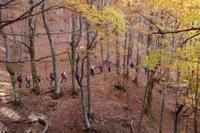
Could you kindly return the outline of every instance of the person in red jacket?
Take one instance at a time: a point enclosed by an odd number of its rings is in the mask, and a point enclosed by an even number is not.
[[[20,74],[17,78],[18,83],[18,87],[21,88],[22,86],[22,75]]]
[[[50,84],[51,86],[54,80],[55,82],[54,74],[52,71],[50,74],[50,78],[51,82],[50,80]]]

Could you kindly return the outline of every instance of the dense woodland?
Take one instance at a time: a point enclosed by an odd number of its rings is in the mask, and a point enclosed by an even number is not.
[[[199,76],[200,72],[200,0],[0,0],[0,133],[105,133],[200,133],[200,80]]]

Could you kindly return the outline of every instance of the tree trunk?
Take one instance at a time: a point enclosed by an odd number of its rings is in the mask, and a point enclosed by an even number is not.
[[[120,75],[120,65],[121,67],[120,58],[120,53],[119,48],[120,50],[119,37],[119,33],[116,33],[116,66],[117,68],[116,69],[117,75]],[[119,83],[119,80],[118,81]]]
[[[139,46],[140,38],[141,36],[139,32],[138,37],[137,49],[136,56],[136,66],[135,67],[136,71],[136,75],[134,81],[134,82],[137,86],[138,83],[138,80],[140,68],[139,66],[140,64],[140,51]]]
[[[110,55],[109,51],[110,53],[110,48],[109,44],[105,45],[107,46],[106,51],[106,60],[109,61],[110,59]]]
[[[160,119],[160,124],[159,133],[162,133],[163,131],[163,123],[164,115],[165,101],[165,97],[166,91],[168,84],[169,74],[168,71],[165,79],[165,85],[163,90],[162,91],[162,102],[161,106]]]
[[[31,16],[33,12],[33,9],[31,9],[29,13],[30,17],[29,18],[29,31],[30,35],[29,40],[29,51],[31,59],[31,68],[32,72],[33,84],[33,91],[35,94],[39,94],[40,93],[40,89],[37,77],[37,72],[35,58],[35,52],[34,43],[35,27],[35,21],[33,17],[34,16]],[[34,3],[33,0],[30,0],[30,7],[32,7]]]
[[[10,76],[12,87],[14,95],[15,101],[15,105],[19,106],[20,104],[20,98],[19,96],[17,87],[16,82],[15,73],[10,63],[9,64],[10,58],[10,51],[9,49],[7,37],[4,33],[3,29],[2,28],[1,32],[3,36],[4,40],[4,45],[6,52],[6,67],[8,72]]]
[[[129,36],[128,49],[127,57],[126,64],[127,65],[126,72],[126,77],[129,78],[129,70],[130,60],[132,52],[131,48],[133,48],[130,46],[134,45],[131,43],[133,43],[132,38],[133,40],[132,35],[133,35],[131,30],[130,29]]]
[[[70,24],[71,32],[72,32],[70,45],[71,47],[71,66],[72,82],[72,90],[73,90],[72,94],[73,96],[77,96],[78,92],[77,94],[76,83],[76,75],[77,71],[76,70],[77,66],[76,65],[78,60],[76,59],[78,59],[77,48],[80,42],[82,35],[82,18],[83,17],[79,16],[79,20],[78,22],[77,19],[77,15],[72,13],[71,18],[71,26]],[[79,34],[76,33],[76,29],[78,24],[79,21],[79,27],[80,29]]]
[[[127,58],[126,60],[127,55],[126,57],[127,52],[127,48],[128,50],[127,45],[128,41],[127,43],[128,39],[127,35],[128,36],[127,34],[129,33],[125,32],[125,38],[124,45],[124,49],[123,62],[124,72],[126,68],[126,62]]]
[[[87,25],[87,83],[88,99],[88,105],[89,113],[88,111],[89,117],[90,119],[94,117],[93,104],[92,94],[91,87],[91,77],[90,70],[91,64],[90,60],[91,62],[90,57],[90,48],[92,44],[91,45],[92,41],[91,42],[92,38],[91,40],[92,36],[92,33],[89,31],[90,27],[88,21],[86,25]]]
[[[138,127],[138,131],[137,129],[138,132],[136,133],[140,133],[140,131],[142,120],[144,115],[146,103],[146,99],[148,88],[146,87],[144,95],[143,102],[142,109],[139,122]]]
[[[179,107],[178,105],[178,110],[177,108],[175,114],[174,127],[174,133],[179,133],[180,117],[180,114],[184,106],[182,103]]]
[[[152,103],[153,95],[152,97],[153,90],[155,83],[156,80],[154,76],[155,72],[156,71],[150,71],[150,76],[147,82],[147,87],[146,85],[147,89],[147,101],[146,110],[147,114],[150,118],[151,119],[153,120],[154,116],[153,117],[152,107]]]
[[[83,82],[84,72],[84,68],[85,56],[82,60],[81,68],[81,72],[79,72],[79,64],[78,66],[79,60],[79,54],[77,58],[78,60],[77,59],[76,69],[77,73],[76,74],[76,79],[78,83],[79,87],[80,85],[81,91],[81,100],[83,112],[84,119],[86,127],[90,132],[91,128],[91,122],[88,117],[88,112],[86,102],[86,98],[84,86]]]
[[[4,28],[0,29],[0,33],[1,33],[4,40],[4,47],[6,51],[5,50],[6,58],[5,56],[6,60],[6,67],[8,72],[10,76],[12,87],[14,95],[15,100],[15,104],[18,106],[19,106],[21,102],[20,103],[20,98],[18,92],[18,90],[16,84],[15,72],[14,71],[11,64],[9,63],[10,61],[10,50],[8,44],[8,40],[6,34],[4,33],[4,29],[2,29]],[[3,17],[2,12],[2,10],[0,10],[0,21],[1,21]]]
[[[196,83],[195,96],[195,105],[194,120],[194,132],[197,133],[198,133],[198,94],[199,90],[198,92],[199,82],[199,65],[200,57],[198,57],[197,70],[196,79],[197,79]]]
[[[46,30],[49,42],[51,49],[51,53],[53,66],[53,70],[55,79],[55,90],[54,94],[55,92],[54,98],[57,99],[61,96],[60,95],[61,92],[59,79],[58,76],[59,78],[58,73],[58,69],[56,61],[56,55],[55,46],[50,33],[50,29],[49,29],[47,16],[45,12],[42,12],[42,15],[44,26]],[[45,8],[45,3],[43,3],[42,6],[42,10],[46,9]]]
[[[74,44],[71,44],[71,50],[72,54],[71,52],[71,57],[72,65],[71,63],[72,67],[71,69],[72,77],[72,91],[73,89],[72,95],[75,96],[77,95],[76,82],[76,76],[75,78],[76,74],[76,63],[77,59],[76,46],[75,48]]]
[[[86,102],[86,97],[84,91],[85,91],[84,86],[81,80],[81,87],[80,85],[81,89],[81,97],[82,101],[81,99],[82,103],[82,107],[83,111],[84,119],[87,129],[89,129],[90,131],[91,127],[91,126],[88,116]]]

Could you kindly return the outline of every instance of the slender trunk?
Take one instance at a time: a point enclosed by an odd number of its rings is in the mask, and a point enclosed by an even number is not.
[[[33,17],[34,16],[31,16],[33,12],[33,9],[31,9],[29,13],[30,17],[29,18],[29,31],[30,35],[29,40],[29,51],[31,59],[31,67],[33,82],[33,91],[35,94],[39,94],[40,93],[40,89],[37,77],[37,72],[35,58],[35,52],[34,43],[35,27],[35,21]],[[34,3],[33,0],[30,0],[30,7],[32,7]]]
[[[153,90],[155,83],[156,80],[154,76],[155,72],[156,71],[150,71],[150,76],[147,82],[147,87],[146,85],[147,89],[147,103],[146,108],[147,114],[150,118],[151,119],[153,120],[154,116],[153,117],[152,106],[152,102],[153,98],[152,93],[153,95]]]
[[[181,106],[180,104],[176,110],[175,114],[174,127],[174,133],[179,133],[180,119],[180,114],[182,110],[184,107],[184,106],[182,103]]]
[[[85,123],[87,128],[90,129],[91,129],[91,126],[88,116],[86,102],[86,97],[84,91],[85,91],[84,86],[81,80],[81,87],[80,85],[81,89],[81,96],[82,106],[84,118]]]
[[[147,39],[147,43],[146,56],[149,56],[150,51],[150,47],[152,44],[152,39],[153,41],[152,36],[151,34],[148,34]],[[148,66],[145,67],[145,72],[147,76],[147,80],[148,80],[150,76],[150,72],[149,71]],[[152,31],[153,29],[152,25],[150,23],[149,25],[149,31]]]
[[[10,54],[9,51],[10,51],[8,47],[10,47],[8,45],[8,41],[6,36],[4,36],[4,46],[6,50],[6,62],[7,60],[6,67],[8,72],[10,76],[12,86],[15,100],[15,104],[18,105],[20,105],[20,99],[16,83],[15,73],[12,67],[8,62],[11,60],[9,60],[10,56],[9,58]]]
[[[90,24],[87,22],[86,21],[87,33],[87,83],[88,99],[88,105],[89,113],[88,111],[89,119],[93,120],[92,119],[94,118],[93,103],[92,95],[91,84],[91,78],[90,69],[91,65],[90,52],[91,48],[93,44],[91,43],[93,43],[92,39],[93,41],[92,34],[93,34],[90,30],[89,32],[90,28]]]
[[[120,50],[119,37],[119,33],[116,33],[116,66],[117,68],[116,69],[117,75],[120,75],[120,69],[121,65],[120,60],[120,53],[119,48]]]
[[[77,82],[81,89],[81,99],[83,114],[86,127],[90,132],[91,128],[91,124],[90,121],[88,117],[88,112],[86,103],[86,99],[85,90],[83,82],[84,72],[84,66],[85,58],[82,59],[81,70],[80,74],[79,71],[79,64],[78,66],[79,60],[79,55],[77,55],[76,69],[77,73],[76,74],[76,78]]]
[[[126,57],[128,57],[126,55],[127,51],[126,53],[127,49],[127,38],[128,40],[127,34],[129,33],[125,32],[125,36],[124,49],[123,62],[124,70],[125,72],[126,64],[126,59],[127,61]]]
[[[87,83],[88,97],[88,101],[89,115],[89,116],[93,117],[92,116],[94,112],[93,111],[93,104],[92,95],[91,86],[91,82],[90,67],[91,66],[90,63],[91,63],[90,60],[90,52],[88,49],[87,54]]]
[[[76,76],[75,78],[76,74],[76,66],[77,54],[75,49],[77,48],[73,45],[75,44],[71,44],[71,53],[72,51],[71,55],[72,65],[71,71],[72,75],[72,88],[73,90],[72,95],[75,96],[77,95],[76,82]]]
[[[146,99],[148,88],[146,87],[144,95],[142,109],[141,114],[138,126],[138,132],[136,133],[140,133],[141,125],[144,114],[145,110],[146,103]]]
[[[129,32],[129,36],[128,49],[127,57],[126,64],[127,65],[126,72],[126,77],[129,78],[129,67],[130,63],[131,53],[132,49],[131,51],[131,45],[133,45],[132,42],[132,38],[133,40],[132,35],[132,31]]]
[[[127,32],[125,32],[125,36],[124,49],[123,62],[123,89],[125,84],[126,71],[126,67],[129,67],[127,66],[126,65],[126,59],[127,55],[126,57],[127,43]]]
[[[14,95],[15,101],[15,103],[18,107],[20,104],[20,98],[19,96],[17,87],[16,82],[15,73],[10,63],[9,64],[10,58],[10,51],[9,49],[7,36],[5,35],[3,29],[0,30],[0,31],[2,34],[4,41],[4,45],[6,52],[6,67],[8,72],[10,76],[12,87]],[[1,18],[1,10],[0,12],[0,20]]]
[[[104,53],[103,48],[103,44],[101,42],[101,53],[102,65],[104,65]]]
[[[55,79],[55,94],[54,98],[57,99],[60,97],[60,92],[61,92],[59,79],[58,76],[59,78],[58,73],[58,69],[56,61],[56,55],[55,46],[50,33],[50,29],[49,29],[47,16],[45,12],[42,12],[42,15],[44,26],[46,30],[49,42],[51,49],[51,53],[53,66],[53,70]],[[42,6],[42,10],[46,9],[45,8],[45,3],[43,3]]]
[[[189,120],[189,118],[190,116],[187,117],[186,128],[186,133],[188,133]]]
[[[195,97],[195,105],[194,120],[194,132],[197,133],[198,133],[198,94],[199,80],[199,62],[197,64],[197,72],[196,77],[197,81],[196,82]],[[199,61],[200,61],[200,56],[198,60]]]
[[[134,81],[134,82],[137,86],[138,83],[138,80],[140,68],[139,69],[140,61],[140,51],[139,46],[140,36],[140,32],[138,35],[137,51],[136,54],[136,68],[135,66],[136,71],[136,75]]]
[[[159,133],[162,133],[163,131],[163,125],[164,115],[165,101],[165,97],[166,91],[168,84],[169,75],[167,71],[167,74],[165,80],[165,84],[164,88],[162,92],[162,102],[161,106],[160,119],[160,124]]]
[[[108,62],[110,59],[110,52],[109,54],[110,49],[109,44],[107,44],[106,53],[106,58]]]
[[[77,19],[77,15],[72,13],[71,18],[71,32],[72,32],[70,45],[71,47],[71,66],[72,82],[72,90],[73,90],[72,94],[73,96],[77,96],[78,95],[76,87],[76,75],[77,71],[76,70],[77,66],[76,66],[78,59],[78,57],[77,48],[80,42],[82,35],[82,18],[83,17],[79,16],[79,20],[78,22]],[[76,29],[78,24],[79,21],[79,27],[80,29],[79,34],[76,33]]]
[[[178,102],[179,96],[180,82],[180,78],[181,77],[177,76],[178,88],[176,91],[176,101],[175,108],[175,112],[177,112]],[[179,131],[178,127],[179,123],[178,121],[178,117],[177,113],[175,113],[174,120],[174,133],[178,133]],[[178,68],[177,69],[178,71]]]

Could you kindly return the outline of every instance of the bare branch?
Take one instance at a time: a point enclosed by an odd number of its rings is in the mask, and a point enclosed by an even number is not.
[[[200,27],[191,27],[193,28],[183,29],[172,31],[164,31],[154,32],[151,34],[166,34],[179,33],[183,32],[196,31],[200,31]]]

